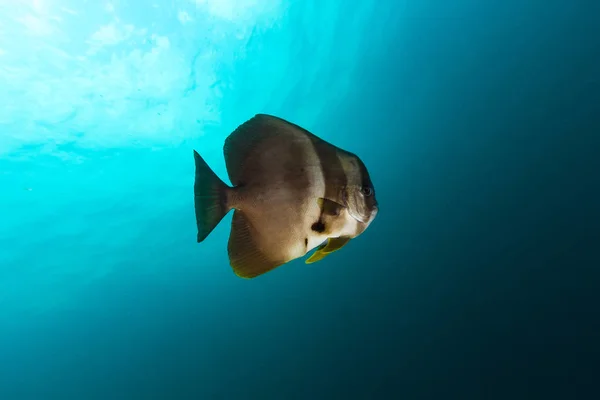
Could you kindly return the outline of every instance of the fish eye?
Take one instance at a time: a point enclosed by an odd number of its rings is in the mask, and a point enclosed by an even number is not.
[[[369,186],[363,186],[361,189],[361,193],[365,196],[369,197],[370,196],[373,194],[373,189]]]

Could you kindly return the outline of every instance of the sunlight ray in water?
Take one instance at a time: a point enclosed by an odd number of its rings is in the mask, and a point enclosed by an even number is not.
[[[145,200],[132,207],[142,190],[163,199],[159,219],[171,214],[182,220],[185,229],[175,230],[172,238],[155,243],[161,249],[176,241],[186,243],[191,227],[186,223],[191,205],[186,195],[193,163],[190,157],[192,147],[200,149],[219,175],[225,173],[220,157],[223,140],[237,124],[256,113],[271,112],[309,125],[339,102],[349,90],[356,62],[372,4],[365,1],[342,22],[339,2],[264,0],[224,1],[197,0],[165,1],[89,1],[84,4],[75,0],[0,1],[0,100],[4,105],[0,110],[0,184],[7,195],[0,197],[0,208],[17,211],[6,215],[0,228],[0,242],[16,249],[9,253],[0,252],[1,276],[11,287],[3,292],[4,314],[24,309],[44,309],[63,303],[87,284],[118,269],[124,257],[111,257],[129,246],[144,246],[140,240],[151,223],[148,217],[156,202]],[[118,230],[123,234],[119,241],[106,241]],[[128,218],[124,222],[121,212],[127,209]],[[335,58],[330,52],[337,40]],[[90,225],[99,217],[105,223]],[[33,257],[27,249],[38,248]],[[129,226],[125,235],[123,224]]]

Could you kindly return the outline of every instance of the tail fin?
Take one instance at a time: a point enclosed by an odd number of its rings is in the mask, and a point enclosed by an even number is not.
[[[196,219],[198,232],[197,237],[198,244],[203,241],[219,223],[222,219],[231,209],[227,203],[227,195],[229,188],[211,169],[200,155],[194,149],[195,167],[194,200]]]

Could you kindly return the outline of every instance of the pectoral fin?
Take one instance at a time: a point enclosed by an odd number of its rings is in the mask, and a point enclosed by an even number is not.
[[[335,238],[329,238],[327,243],[320,245],[312,255],[305,262],[309,264],[319,261],[326,257],[327,255],[336,251],[340,249],[350,241],[350,237],[339,237]]]
[[[318,198],[317,201],[323,212],[323,214],[331,216],[336,216],[340,215],[341,212],[344,207],[344,206],[334,201],[328,199],[322,198]]]

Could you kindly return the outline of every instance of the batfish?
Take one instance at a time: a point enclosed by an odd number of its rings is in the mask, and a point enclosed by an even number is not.
[[[366,167],[359,157],[329,143],[297,125],[272,115],[258,114],[241,125],[227,137],[224,146],[224,157],[229,178],[233,186],[226,185],[211,169],[200,155],[194,149],[195,167],[194,196],[198,243],[203,242],[227,213],[234,210],[228,245],[229,262],[235,274],[243,278],[254,278],[315,250],[305,263],[314,263],[333,253],[364,232],[378,214],[378,207],[374,187]]]

